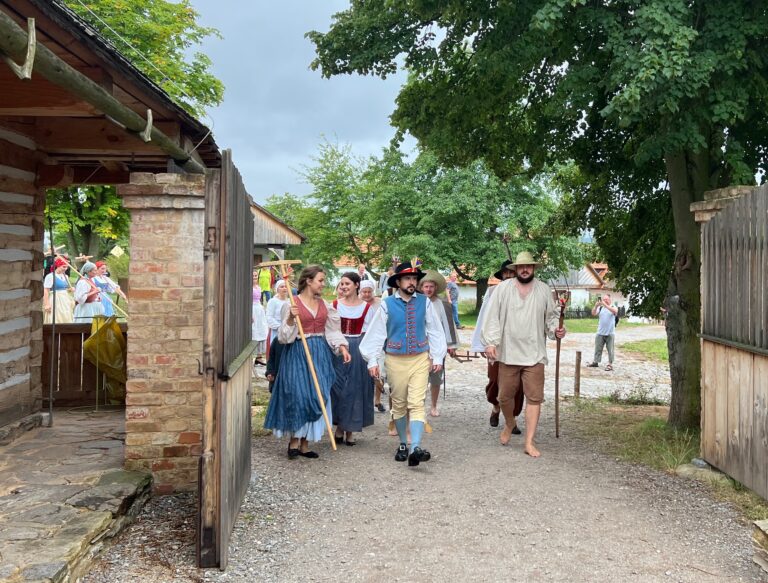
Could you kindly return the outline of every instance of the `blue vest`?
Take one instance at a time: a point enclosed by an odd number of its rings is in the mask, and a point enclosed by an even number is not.
[[[428,351],[429,347],[426,335],[426,320],[427,298],[421,294],[416,294],[407,302],[393,295],[384,299],[387,305],[387,339],[385,347],[386,353],[396,355],[414,355]]]

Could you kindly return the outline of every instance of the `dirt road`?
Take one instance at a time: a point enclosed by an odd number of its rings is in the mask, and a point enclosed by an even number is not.
[[[227,572],[204,572],[204,581],[451,581],[688,582],[763,581],[763,574],[751,561],[749,526],[728,506],[711,499],[698,484],[606,458],[577,437],[579,430],[565,415],[561,440],[555,439],[551,397],[545,405],[538,441],[544,456],[535,460],[523,454],[519,436],[505,448],[498,443],[499,430],[488,427],[489,406],[484,401],[484,367],[479,361],[468,364],[448,363],[448,392],[439,417],[433,421],[434,433],[424,440],[434,459],[414,469],[393,460],[397,439],[386,436],[386,415],[378,413],[375,426],[366,430],[354,448],[342,445],[333,453],[327,442],[319,445],[320,460],[287,460],[285,443],[269,437],[253,440],[253,481],[234,532]],[[151,520],[127,532],[87,581],[130,581],[137,558],[131,548],[138,533],[151,532]],[[625,355],[613,373],[587,368],[581,391],[596,394],[649,375],[642,360],[633,365]],[[143,581],[198,580],[198,573],[188,565],[193,553],[188,541],[166,565],[140,571]],[[592,335],[571,335],[564,344],[564,364],[576,349],[590,350]],[[658,336],[660,329],[637,328],[634,337]],[[564,366],[564,386],[574,369]],[[175,512],[191,512],[188,501]],[[665,368],[654,365],[662,378]],[[548,371],[548,394],[553,384]]]

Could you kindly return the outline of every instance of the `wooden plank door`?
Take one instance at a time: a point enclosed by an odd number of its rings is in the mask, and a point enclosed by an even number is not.
[[[250,198],[245,190],[240,174],[232,162],[231,151],[223,151],[221,170],[213,170],[208,176],[206,194],[204,269],[204,348],[202,368],[205,376],[203,402],[203,451],[200,462],[197,548],[198,566],[226,568],[229,539],[251,477],[251,391],[252,357],[255,346],[251,339],[251,324],[253,252],[253,221],[250,209]]]

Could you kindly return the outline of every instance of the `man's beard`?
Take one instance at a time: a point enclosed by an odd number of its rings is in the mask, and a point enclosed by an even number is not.
[[[414,294],[416,290],[416,286],[415,285],[411,285],[404,288],[400,288],[401,293],[405,293],[405,294],[410,296]]]
[[[523,284],[526,284],[532,281],[535,276],[533,273],[526,277],[524,277],[518,273],[517,278],[518,281]]]

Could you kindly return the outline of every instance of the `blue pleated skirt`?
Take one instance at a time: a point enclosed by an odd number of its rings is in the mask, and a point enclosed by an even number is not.
[[[274,435],[279,438],[286,434],[312,441],[320,441],[326,428],[322,413],[301,341],[298,338],[295,342],[285,345],[280,359],[279,366],[265,420],[264,427],[273,430]],[[330,398],[331,388],[335,382],[334,355],[323,336],[309,336],[307,340],[329,417],[330,419],[332,415]]]
[[[373,407],[374,391],[373,379],[369,375],[366,362],[360,353],[359,346],[363,336],[346,336],[349,346],[349,351],[352,358],[350,363],[344,365],[342,356],[335,356],[336,380],[332,388],[331,395],[333,403],[333,424],[338,426],[339,431],[359,432],[365,427],[374,424],[374,411]]]

